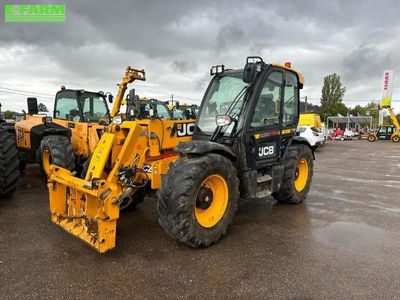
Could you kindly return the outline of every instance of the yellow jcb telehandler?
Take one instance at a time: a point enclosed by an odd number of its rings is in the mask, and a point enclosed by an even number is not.
[[[373,142],[374,142],[378,140],[389,140],[389,139],[393,142],[399,142],[400,138],[400,125],[395,114],[394,115],[393,111],[391,107],[386,107],[380,106],[378,110],[382,110],[383,108],[387,108],[389,112],[390,118],[392,121],[393,125],[385,125],[379,126],[378,130],[376,132],[370,133],[368,137],[368,141]]]
[[[157,191],[157,208],[159,215],[159,222],[170,237],[194,247],[205,247],[217,242],[225,235],[237,209],[239,196],[246,199],[257,199],[272,195],[278,202],[295,204],[300,203],[305,199],[310,188],[313,172],[313,153],[309,146],[297,138],[296,129],[299,117],[299,90],[303,87],[304,77],[288,64],[282,65],[264,62],[260,57],[248,57],[244,69],[225,71],[223,65],[211,67],[212,80],[203,98],[196,123],[186,120],[164,120],[158,117],[155,105],[149,112],[150,118],[140,119],[139,97],[131,91],[127,101],[129,108],[124,120],[117,114],[126,89],[126,78],[121,82],[112,113],[113,123],[105,128],[101,139],[92,156],[84,179],[79,178],[66,169],[55,165],[50,165],[50,175],[48,183],[52,221],[95,248],[99,253],[115,248],[117,221],[119,217],[119,206],[124,199],[149,188]],[[274,110],[278,102],[279,111]]]

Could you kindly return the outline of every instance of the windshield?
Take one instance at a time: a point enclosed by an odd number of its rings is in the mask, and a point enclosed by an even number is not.
[[[208,132],[213,132],[217,126],[216,125],[216,116],[225,114],[235,98],[248,85],[242,80],[243,70],[235,70],[233,71],[226,71],[220,76],[214,78],[208,91],[205,96],[204,103],[201,109],[200,116],[198,123],[198,127],[201,131]],[[243,95],[237,103],[231,114],[231,116],[239,112],[243,104]],[[229,134],[233,130],[234,123],[233,123],[224,131]]]
[[[171,117],[169,109],[165,104],[161,103],[156,103],[157,116],[158,118],[167,120],[171,119]],[[146,100],[140,102],[140,113],[141,119],[146,119],[150,118],[150,112],[151,106],[150,102]]]
[[[179,106],[179,108],[175,107],[173,108],[172,113],[173,111],[173,116],[175,120],[185,120],[196,119],[196,116],[194,111],[191,106]]]
[[[104,98],[97,94],[91,93],[85,93],[80,97],[81,105],[83,110],[83,114],[85,122],[92,123],[96,123],[109,124],[110,118],[105,100]]]

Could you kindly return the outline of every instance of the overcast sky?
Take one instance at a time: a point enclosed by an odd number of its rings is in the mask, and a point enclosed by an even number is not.
[[[9,89],[45,93],[47,98],[37,98],[52,109],[53,96],[61,85],[95,91],[103,90],[116,94],[118,84],[127,65],[146,69],[147,81],[130,84],[140,96],[155,96],[166,101],[172,93],[179,101],[199,103],[210,79],[209,70],[211,65],[222,64],[229,68],[242,68],[248,55],[262,56],[266,62],[292,62],[292,66],[302,72],[305,78],[305,86],[301,96],[307,95],[312,103],[319,104],[324,76],[334,72],[340,75],[347,90],[345,96],[346,105],[365,104],[357,100],[379,99],[381,75],[384,69],[395,70],[394,99],[400,99],[400,1],[306,1],[242,1],[229,0],[207,1],[149,1],[74,0],[70,1],[35,1],[35,4],[57,3],[66,5],[66,23],[4,23],[4,4],[31,4],[31,1],[0,1],[0,100],[4,109],[21,110],[26,108],[26,96],[6,93],[4,88]],[[396,113],[400,112],[400,101],[395,103]]]

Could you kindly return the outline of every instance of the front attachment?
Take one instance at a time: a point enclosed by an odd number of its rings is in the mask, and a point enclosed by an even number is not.
[[[52,172],[48,184],[49,190],[51,217],[53,222],[72,234],[78,237],[93,247],[99,252],[102,253],[115,247],[116,231],[116,221],[119,216],[119,207],[115,202],[117,197],[114,191],[117,189],[103,180],[89,182],[72,176],[68,170],[52,165],[51,164]]]

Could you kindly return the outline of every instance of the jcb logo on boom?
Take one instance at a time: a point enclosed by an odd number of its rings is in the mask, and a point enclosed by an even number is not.
[[[180,137],[189,136],[193,136],[194,132],[194,127],[195,123],[180,123],[178,124],[177,125],[177,136]]]

